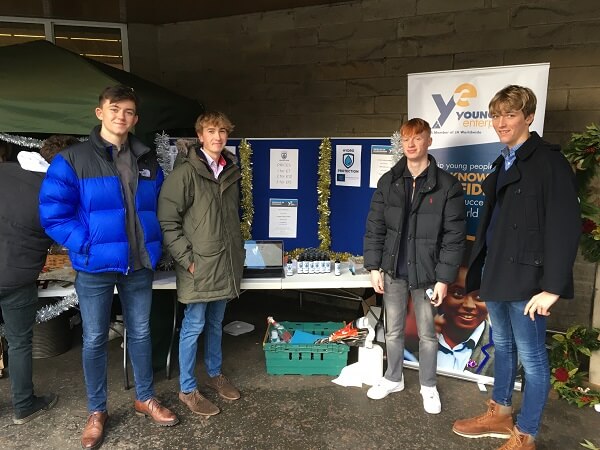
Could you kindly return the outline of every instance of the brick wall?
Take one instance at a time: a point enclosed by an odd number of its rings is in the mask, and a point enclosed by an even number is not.
[[[389,136],[406,118],[407,108],[406,89],[408,73],[501,65],[546,62],[551,63],[545,133],[547,140],[564,144],[572,132],[581,130],[588,123],[600,120],[600,12],[597,0],[538,0],[526,2],[519,0],[362,0],[345,3],[165,25],[159,27],[130,25],[129,30],[132,72],[157,81],[181,93],[202,100],[207,107],[227,111],[236,125],[235,136],[287,137],[360,136]],[[579,258],[575,266],[577,302],[559,304],[550,320],[550,327],[564,328],[560,324],[583,323],[589,320],[594,289],[595,267]]]

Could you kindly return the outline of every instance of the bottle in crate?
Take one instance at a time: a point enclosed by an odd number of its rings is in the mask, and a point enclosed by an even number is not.
[[[269,316],[267,319],[268,324],[272,325],[272,326],[277,332],[281,340],[282,341],[287,343],[291,340],[292,336],[290,332],[287,329],[277,322],[276,322],[272,316]]]

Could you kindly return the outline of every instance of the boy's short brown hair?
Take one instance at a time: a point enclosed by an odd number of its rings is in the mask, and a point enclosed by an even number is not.
[[[401,126],[400,131],[401,136],[413,136],[421,133],[426,132],[431,136],[431,128],[428,122],[423,119],[419,118],[413,118],[406,122]]]
[[[524,116],[527,117],[535,113],[536,109],[537,101],[536,97],[533,91],[529,88],[517,85],[509,85],[496,93],[489,103],[489,110],[490,114],[497,114],[504,111],[522,111]]]
[[[102,107],[103,102],[107,100],[111,103],[116,103],[125,100],[130,100],[134,102],[137,114],[137,112],[139,105],[139,98],[135,92],[133,88],[123,85],[118,85],[114,86],[111,86],[104,89],[99,96],[99,106]]]
[[[228,134],[232,133],[234,126],[227,116],[224,113],[216,111],[207,111],[198,117],[195,123],[195,130],[197,134],[202,134],[203,128],[206,126],[211,125],[225,128]]]

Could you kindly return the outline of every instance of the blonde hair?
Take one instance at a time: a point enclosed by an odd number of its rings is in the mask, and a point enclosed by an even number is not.
[[[234,126],[227,116],[224,113],[216,111],[209,111],[200,115],[197,119],[195,123],[195,130],[197,134],[202,134],[204,127],[211,125],[225,128],[228,134],[232,133]]]
[[[510,110],[515,111],[522,111],[524,116],[527,117],[535,113],[537,101],[536,97],[533,91],[529,88],[517,85],[509,85],[504,88],[495,94],[489,104],[489,110],[490,114],[496,114],[501,112]]]

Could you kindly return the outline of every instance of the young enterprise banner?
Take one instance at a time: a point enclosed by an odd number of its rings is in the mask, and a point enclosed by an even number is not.
[[[408,118],[420,117],[428,121],[432,128],[432,145],[429,152],[436,158],[438,166],[453,174],[461,181],[464,189],[467,217],[467,233],[472,240],[476,232],[478,219],[482,214],[484,197],[480,184],[491,171],[491,164],[497,157],[503,147],[494,131],[488,109],[489,102],[496,93],[507,85],[516,84],[531,88],[537,96],[536,118],[529,129],[542,135],[546,104],[549,64],[539,64],[472,69],[408,75]],[[487,382],[492,382],[494,355],[490,324],[484,299],[479,298],[478,292],[465,293],[465,267],[461,267],[458,278],[448,289],[448,295],[439,309],[435,320],[439,338],[438,373]],[[408,366],[418,364],[418,341],[414,312],[410,304],[406,327],[406,357]]]
[[[432,128],[432,145],[429,152],[437,159],[438,166],[453,174],[462,182],[465,193],[467,213],[467,232],[470,237],[475,236],[478,218],[482,212],[483,198],[480,185],[487,174],[491,172],[491,163],[497,158],[503,146],[499,142],[488,111],[489,102],[496,93],[507,85],[516,84],[531,88],[537,96],[537,107],[534,121],[529,129],[542,136],[546,104],[549,63],[525,65],[483,68],[414,74],[408,74],[408,118],[420,117],[429,122]]]

